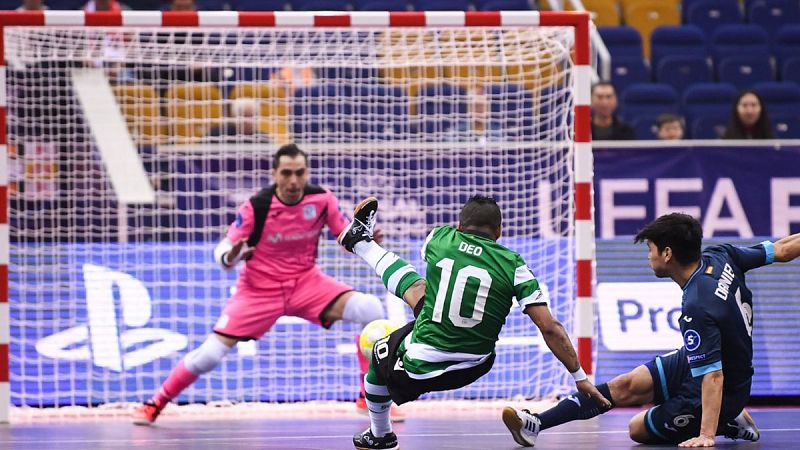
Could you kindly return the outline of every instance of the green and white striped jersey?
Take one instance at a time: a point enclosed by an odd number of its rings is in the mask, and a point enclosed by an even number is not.
[[[443,226],[434,229],[427,237],[421,251],[423,260],[427,262],[425,302],[413,330],[398,349],[403,355],[403,365],[410,377],[420,379],[432,378],[445,372],[473,367],[483,362],[493,354],[498,337],[515,297],[522,309],[530,305],[547,305],[548,300],[540,289],[538,282],[520,255],[490,239],[474,234],[461,232],[451,226]]]

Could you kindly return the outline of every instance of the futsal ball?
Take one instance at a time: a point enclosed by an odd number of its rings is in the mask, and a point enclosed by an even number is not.
[[[359,343],[363,356],[370,360],[372,356],[372,352],[375,342],[387,336],[394,331],[398,329],[398,326],[388,320],[380,319],[368,323],[364,328],[359,338]]]

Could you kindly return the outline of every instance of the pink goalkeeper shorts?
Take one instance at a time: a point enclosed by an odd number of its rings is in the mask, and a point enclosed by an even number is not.
[[[340,295],[353,290],[350,286],[340,282],[320,271],[319,267],[315,267],[294,280],[277,281],[270,287],[256,289],[244,283],[237,283],[237,290],[229,299],[213,330],[220,334],[233,337],[258,339],[266,333],[281,316],[297,316],[326,328],[330,327],[331,323],[323,323],[320,316]]]

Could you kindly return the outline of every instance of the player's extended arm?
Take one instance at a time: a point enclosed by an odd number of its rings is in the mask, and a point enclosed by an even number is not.
[[[251,258],[255,249],[247,246],[247,239],[241,239],[234,244],[227,236],[215,247],[214,254],[215,261],[220,264],[223,269],[229,270],[235,266],[241,260],[247,261]]]
[[[800,257],[800,232],[783,238],[774,243],[775,256],[774,261],[777,262],[789,262],[799,257]]]
[[[611,407],[610,401],[605,398],[587,378],[579,363],[576,352],[568,334],[561,323],[552,316],[547,305],[530,305],[525,310],[542,334],[546,344],[559,361],[563,364],[576,380],[576,386],[579,391],[594,398],[599,403],[607,408]]]
[[[680,447],[701,447],[714,446],[715,436],[717,431],[722,398],[724,376],[722,370],[718,370],[704,375],[702,383],[702,414],[700,434],[697,438],[690,439],[680,444]]]

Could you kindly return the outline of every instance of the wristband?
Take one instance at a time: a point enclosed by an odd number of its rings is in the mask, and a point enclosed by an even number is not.
[[[588,379],[587,375],[581,367],[580,367],[574,372],[570,373],[574,379],[575,382],[578,382],[583,381]]]
[[[221,263],[224,267],[229,268],[233,266],[234,262],[228,262],[227,259],[228,252],[226,252],[222,254],[220,260]]]

